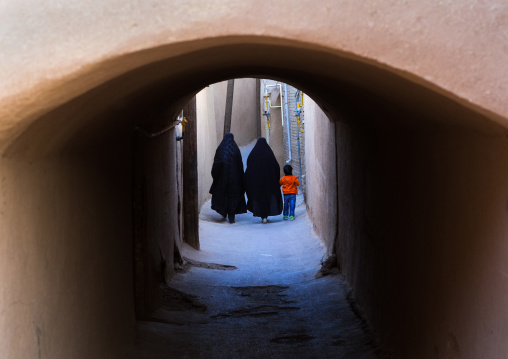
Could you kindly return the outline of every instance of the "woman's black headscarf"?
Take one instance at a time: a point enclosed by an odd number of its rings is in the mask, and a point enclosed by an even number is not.
[[[245,184],[248,200],[247,206],[248,210],[252,212],[254,216],[264,218],[271,216],[279,215],[282,211],[283,207],[282,197],[279,183],[280,167],[273,152],[267,143],[266,139],[261,136],[252,150],[247,160],[247,166],[245,174]]]
[[[217,148],[215,155],[211,173],[213,180],[209,193],[212,193],[211,208],[223,216],[230,214],[237,214],[246,213],[247,209],[245,201],[244,176],[242,157],[239,149],[235,141],[232,133],[227,133]]]

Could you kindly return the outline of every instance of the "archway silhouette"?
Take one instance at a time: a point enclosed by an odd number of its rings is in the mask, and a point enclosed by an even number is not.
[[[492,174],[498,173],[500,183],[506,174],[494,164],[507,151],[491,147],[485,138],[495,138],[498,145],[503,146],[505,129],[498,125],[499,118],[415,76],[351,54],[317,47],[313,45],[270,38],[241,37],[217,39],[166,46],[123,56],[85,70],[70,83],[63,83],[62,98],[48,97],[48,112],[43,108],[27,110],[30,126],[20,125],[19,132],[4,154],[22,178],[42,176],[41,181],[64,187],[57,211],[71,210],[74,202],[85,203],[87,222],[94,230],[93,254],[105,257],[98,262],[107,262],[119,246],[120,255],[108,265],[116,268],[112,277],[122,279],[122,298],[132,293],[130,233],[130,182],[131,136],[135,125],[155,133],[167,124],[168,118],[174,118],[188,100],[207,84],[236,77],[269,77],[289,83],[309,94],[341,129],[337,129],[338,155],[350,159],[335,165],[343,171],[338,177],[339,217],[332,225],[339,226],[336,251],[343,254],[340,263],[362,306],[385,342],[394,347],[406,339],[415,347],[421,345],[418,335],[433,334],[440,315],[469,289],[464,282],[447,291],[445,283],[433,283],[439,269],[447,267],[443,262],[426,277],[427,267],[414,267],[414,263],[424,265],[419,250],[440,261],[451,250],[436,254],[439,244],[434,240],[426,248],[422,237],[408,243],[401,240],[421,225],[422,234],[429,230],[416,217],[424,211],[447,214],[458,222],[470,217],[448,213],[462,211],[452,206],[441,211],[443,203],[436,205],[426,196],[432,191],[440,195],[450,193],[457,199],[470,189],[482,204],[480,189]],[[461,257],[454,262],[454,268],[463,268],[462,262],[467,262],[480,272],[487,259],[473,256],[480,250],[481,230],[490,231],[488,215],[495,210],[490,207],[471,230]],[[441,187],[441,181],[451,175],[447,166],[455,162],[460,165],[483,154],[491,160],[474,162],[471,169],[472,182],[464,188]],[[58,226],[46,224],[52,218],[49,212],[41,219],[29,210],[26,221],[37,229],[42,227],[41,241],[59,232]],[[417,300],[420,290],[409,280],[415,276],[421,276],[425,290],[442,289],[446,297],[440,302],[434,297],[428,302]],[[15,192],[47,202],[56,190],[46,194],[29,179]],[[444,143],[449,135],[455,138],[449,156],[432,154],[433,145],[439,152],[448,149]],[[96,185],[89,190],[95,194],[84,200],[82,189],[86,187],[92,172]],[[504,189],[498,182],[488,195],[488,200],[502,193]],[[409,328],[421,328],[404,338],[400,323],[407,323]],[[430,177],[436,179],[427,190],[411,192],[416,188],[420,189]],[[61,217],[62,222],[79,222],[71,212]],[[98,214],[90,214],[90,208],[102,206],[101,198],[107,202]],[[429,214],[434,230],[439,233],[439,220]],[[129,301],[118,312],[132,312],[133,302]],[[403,291],[409,300],[391,297],[397,290]],[[437,176],[420,177],[429,169],[437,170]],[[109,272],[110,268],[106,266],[88,280]],[[71,249],[69,258],[80,258],[79,250]],[[389,278],[403,268],[410,268],[398,278]],[[447,246],[452,247],[459,241],[455,233]],[[55,180],[60,170],[69,179]],[[401,227],[396,228],[397,220],[387,217],[398,214]],[[420,305],[426,308],[423,314],[414,314]],[[106,222],[101,218],[108,213],[116,213]],[[85,238],[77,235],[73,243],[83,242]],[[481,282],[477,274],[472,274],[476,283]],[[444,232],[450,232],[449,225],[444,224]],[[108,238],[113,232],[117,233],[113,241]],[[101,295],[91,294],[92,302]],[[456,310],[452,317],[457,318],[461,313]],[[108,76],[107,68],[117,75]],[[74,172],[82,172],[80,181]],[[456,329],[458,320],[450,320]]]
[[[4,152],[9,158],[32,148],[39,156],[42,151],[54,151],[71,138],[75,132],[82,131],[80,138],[87,138],[86,128],[97,125],[90,120],[116,122],[110,125],[110,132],[131,128],[125,124],[130,120],[156,128],[155,120],[145,120],[155,117],[161,112],[174,117],[190,97],[209,84],[236,77],[264,77],[282,80],[308,93],[334,121],[345,119],[349,113],[369,113],[363,104],[368,102],[372,107],[372,112],[386,113],[385,123],[397,117],[406,118],[401,124],[411,126],[414,122],[431,119],[459,125],[471,125],[495,132],[498,127],[490,122],[498,121],[498,116],[464,101],[427,81],[402,71],[351,54],[318,47],[309,44],[279,40],[274,38],[240,38],[213,39],[160,47],[131,54],[99,64],[94,68],[85,70],[71,82],[62,85],[69,88],[68,96],[74,93],[85,92],[47,113],[42,112],[29,116],[38,119]],[[126,69],[133,67],[135,63],[146,63],[150,59],[158,59],[133,69],[102,83],[91,84],[97,78],[108,78],[107,70]],[[37,145],[36,138],[45,138],[41,147]],[[69,110],[80,107],[81,112]],[[398,108],[394,117],[392,108]],[[50,131],[44,137],[41,131]],[[58,129],[64,134],[60,135],[54,129]],[[95,131],[91,130],[92,136],[97,136]],[[415,113],[410,109],[420,109]]]

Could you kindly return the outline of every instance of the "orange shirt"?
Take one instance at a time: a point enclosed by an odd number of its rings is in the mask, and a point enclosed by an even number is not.
[[[286,194],[298,194],[297,186],[300,184],[297,177],[292,175],[290,176],[285,176],[281,178],[279,182],[282,187],[283,193]]]

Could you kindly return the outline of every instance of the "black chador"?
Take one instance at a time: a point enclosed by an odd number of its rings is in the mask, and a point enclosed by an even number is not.
[[[280,167],[273,152],[267,143],[266,138],[260,137],[247,159],[247,166],[245,174],[245,186],[248,200],[247,207],[256,217],[261,217],[265,224],[267,216],[274,216],[278,215],[282,212],[283,206],[282,198],[279,181],[280,177]]]
[[[245,200],[244,177],[243,163],[240,151],[235,141],[232,133],[227,133],[217,148],[215,155],[211,173],[213,180],[209,193],[212,193],[211,208],[213,209],[224,217],[228,216],[230,222],[234,223],[236,214],[246,213],[247,209]]]

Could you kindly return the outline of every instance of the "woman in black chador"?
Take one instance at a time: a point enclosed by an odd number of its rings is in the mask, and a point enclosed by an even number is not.
[[[273,152],[267,143],[266,138],[260,137],[247,159],[247,166],[245,174],[245,185],[248,201],[247,206],[248,210],[252,212],[254,216],[262,218],[263,223],[267,223],[267,217],[279,215],[282,211],[283,205],[279,181],[280,177],[280,167]]]
[[[216,151],[211,173],[213,180],[209,193],[212,193],[211,208],[213,209],[224,217],[228,216],[230,223],[235,223],[235,214],[247,213],[247,209],[244,194],[245,192],[243,179],[244,179],[243,163],[240,151],[235,141],[232,133],[227,133],[218,147]]]

